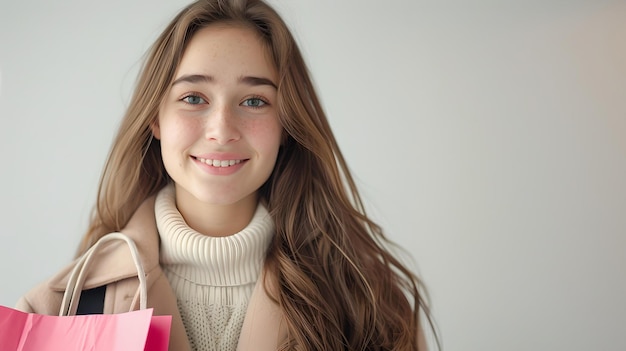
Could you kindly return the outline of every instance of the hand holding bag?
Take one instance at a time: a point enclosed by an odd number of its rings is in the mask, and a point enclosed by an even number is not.
[[[76,263],[69,279],[58,316],[49,316],[23,312],[0,305],[0,345],[3,351],[55,351],[59,350],[70,351],[108,351],[112,350],[135,351],[167,351],[171,324],[171,316],[152,316],[152,309],[147,309],[147,289],[145,275],[135,244],[131,239],[120,233],[112,233],[104,236],[89,249]],[[137,269],[140,288],[140,310],[117,314],[75,315],[83,285],[95,252],[101,248],[103,244],[114,240],[121,240],[127,243]]]

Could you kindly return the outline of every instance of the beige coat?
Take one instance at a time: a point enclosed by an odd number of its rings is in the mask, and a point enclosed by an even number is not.
[[[154,315],[172,315],[172,325],[169,349],[177,351],[189,351],[190,345],[177,306],[176,298],[159,264],[159,237],[156,226],[154,210],[155,197],[151,197],[141,205],[122,232],[136,242],[146,275],[148,293],[147,306],[154,309]],[[83,289],[90,289],[107,285],[104,306],[104,313],[120,313],[139,309],[139,285],[135,266],[128,248],[122,242],[112,242],[102,248],[94,259]],[[250,300],[240,336],[237,350],[273,351],[285,340],[287,334],[285,325],[282,321],[280,308],[269,298],[261,283],[257,283]],[[16,307],[23,311],[49,315],[58,315],[66,285],[73,265],[70,265],[50,280],[38,286],[21,298]]]

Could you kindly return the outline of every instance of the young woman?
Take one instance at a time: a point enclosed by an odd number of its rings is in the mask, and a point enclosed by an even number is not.
[[[425,350],[419,314],[430,320],[418,278],[385,248],[387,242],[380,228],[365,215],[360,197],[319,102],[298,47],[283,21],[271,7],[259,0],[200,0],[188,6],[175,17],[152,47],[104,169],[91,224],[79,248],[79,257],[106,233],[122,232],[136,242],[146,274],[149,307],[157,314],[173,316],[170,350]],[[111,245],[99,252],[84,284],[79,313],[118,313],[138,308],[138,278],[126,247]],[[18,309],[57,315],[72,265],[19,300]]]

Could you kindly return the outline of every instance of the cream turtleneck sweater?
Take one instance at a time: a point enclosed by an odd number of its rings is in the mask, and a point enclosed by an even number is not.
[[[247,304],[261,271],[266,251],[274,233],[273,221],[263,205],[259,204],[251,221],[241,232],[225,237],[211,237],[196,232],[187,225],[175,204],[175,187],[170,185],[160,191],[156,198],[155,211],[158,229],[161,240],[160,263],[177,297],[178,305],[192,349],[199,351],[212,350],[235,350],[246,312]]]

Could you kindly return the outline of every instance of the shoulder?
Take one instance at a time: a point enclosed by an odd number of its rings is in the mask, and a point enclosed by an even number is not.
[[[137,276],[137,271],[130,251],[126,245],[120,242],[112,242],[105,245],[95,254],[89,268],[89,272],[85,280],[83,289],[90,289]],[[140,259],[146,273],[158,273],[159,240],[154,217],[154,197],[150,197],[143,203],[131,218],[128,224],[121,232],[130,237],[137,246]],[[20,310],[40,314],[57,315],[59,310],[70,274],[76,263],[76,260],[49,279],[36,286],[19,299],[15,307]]]
[[[48,281],[41,283],[32,289],[19,299],[15,307],[17,309],[25,312],[42,314],[47,315],[58,315],[63,297],[63,292],[52,289],[50,285],[49,279]]]

